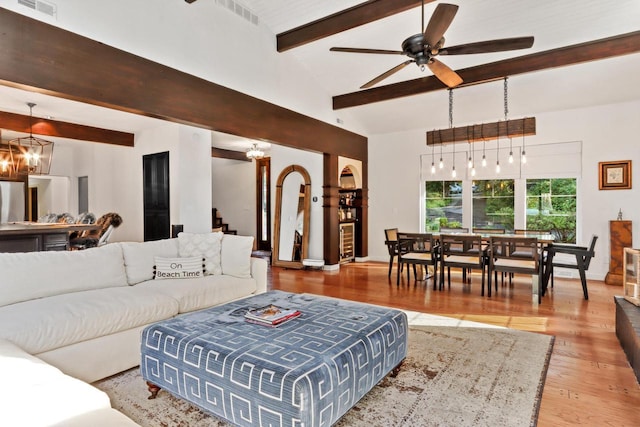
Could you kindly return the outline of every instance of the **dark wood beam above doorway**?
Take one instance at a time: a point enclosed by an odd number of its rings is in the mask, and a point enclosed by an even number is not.
[[[24,115],[0,111],[0,127],[4,129],[18,132],[29,133],[31,125],[33,134],[66,138],[71,139],[103,143],[130,147],[134,147],[134,134],[130,133],[100,128],[71,123]]]
[[[481,83],[515,75],[576,64],[640,52],[640,31],[636,31],[611,37],[549,50],[468,68],[456,71],[464,81],[463,86]],[[333,96],[333,110],[352,107],[429,92],[447,89],[445,85],[432,75],[422,78],[381,86],[357,92]]]
[[[252,161],[246,157],[246,153],[237,151],[212,147],[211,150],[211,156],[217,158],[221,158],[234,160],[245,161]]]
[[[277,35],[277,51],[281,52],[345,31],[407,10],[421,5],[421,0],[371,0],[366,2],[284,32]],[[425,4],[433,2],[435,0],[425,0]]]
[[[264,140],[290,147],[322,153],[326,152],[367,162],[367,138],[333,125],[135,55],[8,10],[0,7],[0,84],[127,112],[258,140]]]

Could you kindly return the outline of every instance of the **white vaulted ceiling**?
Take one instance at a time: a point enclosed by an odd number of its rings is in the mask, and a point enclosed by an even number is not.
[[[447,46],[507,37],[534,36],[536,41],[531,49],[501,53],[439,57],[453,70],[640,30],[640,0],[476,0],[452,1],[460,10],[445,34]],[[358,91],[362,84],[403,61],[405,56],[359,54],[330,52],[329,47],[336,46],[399,50],[404,39],[420,31],[421,23],[419,7],[277,54],[300,65],[311,81],[329,95],[317,102],[331,104],[330,96]],[[515,76],[509,79],[509,112],[512,117],[600,104],[616,103],[640,98],[640,53]],[[444,90],[335,111],[335,117],[344,122],[343,126],[368,136],[410,129],[432,129],[446,126],[448,118],[448,94]],[[55,105],[56,118],[89,125],[133,132],[153,126],[156,120],[37,94],[26,96],[19,90],[0,85],[0,110],[28,113],[27,100],[43,106],[34,108],[35,115],[52,114],[44,110],[46,105]],[[261,26],[266,26],[274,35],[359,4],[364,0],[240,0],[239,3],[257,16]],[[502,82],[493,82],[454,90],[454,123],[462,125],[503,118]],[[414,79],[430,74],[428,69],[423,72],[411,64],[381,84]],[[225,142],[214,138],[214,143],[223,148],[239,149],[246,144],[242,141]],[[227,0],[198,0],[190,5],[184,3],[184,7],[196,8],[201,1],[222,4]],[[425,5],[425,21],[429,19],[438,2]]]

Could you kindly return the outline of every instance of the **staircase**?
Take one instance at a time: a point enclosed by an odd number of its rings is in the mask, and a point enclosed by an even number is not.
[[[223,220],[217,208],[212,208],[212,229],[221,229],[222,232],[226,234],[232,234],[236,235],[238,230],[230,230],[228,224],[223,222]]]

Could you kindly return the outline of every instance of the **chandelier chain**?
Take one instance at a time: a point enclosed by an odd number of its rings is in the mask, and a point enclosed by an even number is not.
[[[509,113],[508,106],[508,79],[506,76],[504,79],[504,114],[505,122],[507,121],[508,117],[508,111]]]
[[[453,126],[453,90],[451,89],[449,89],[449,128],[452,128]]]

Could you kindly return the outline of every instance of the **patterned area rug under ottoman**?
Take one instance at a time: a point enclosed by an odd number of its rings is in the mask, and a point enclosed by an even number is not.
[[[408,426],[489,426],[496,427],[535,426],[542,390],[553,343],[553,337],[534,333],[504,329],[427,326],[410,326],[408,355],[397,378],[386,377],[349,411],[336,425],[341,427]],[[148,391],[138,369],[136,368],[93,384],[109,394],[113,406],[143,426],[192,427],[228,426],[229,424],[210,416],[196,407],[163,391],[153,400],[147,400]]]

